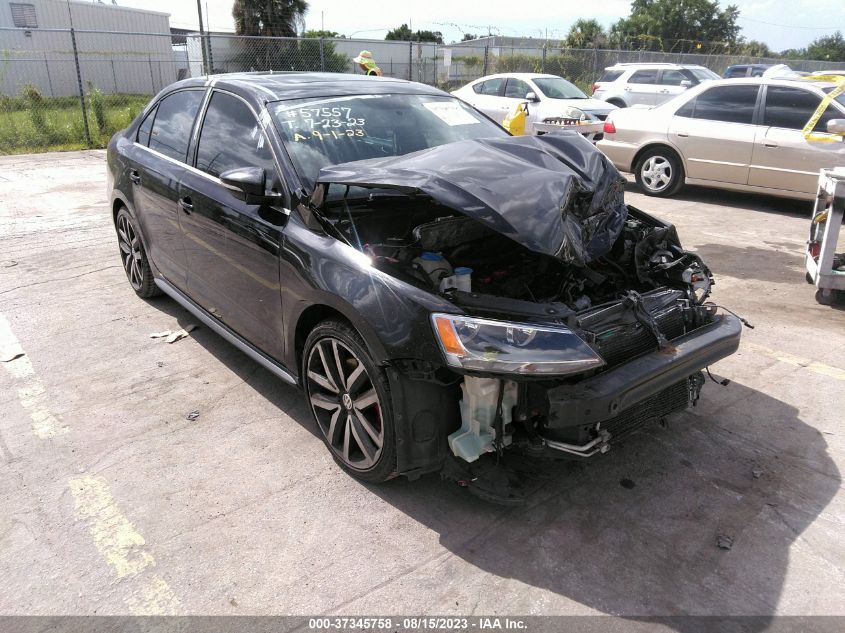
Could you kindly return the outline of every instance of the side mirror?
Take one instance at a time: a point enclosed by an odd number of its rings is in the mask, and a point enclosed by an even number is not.
[[[526,94],[525,99],[531,102],[539,102],[540,100],[536,93],[532,91],[530,91]]]
[[[683,88],[689,88],[693,85],[691,80],[682,80],[679,85]]]
[[[257,202],[256,198],[261,199],[265,198],[266,175],[264,169],[259,167],[244,167],[228,170],[220,174],[219,178],[223,185],[230,190],[239,198],[248,202]]]
[[[843,135],[845,134],[845,119],[833,119],[827,122],[827,130],[829,133]]]

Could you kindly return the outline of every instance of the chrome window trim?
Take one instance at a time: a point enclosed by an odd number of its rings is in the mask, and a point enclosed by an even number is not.
[[[140,146],[145,147],[137,142],[138,133],[145,120],[160,103],[165,99],[180,92],[193,91],[208,91],[208,87],[198,86],[190,86],[176,89],[161,96],[148,104],[142,113],[143,115],[140,119],[140,123],[134,133],[133,142]],[[189,149],[193,138],[193,129],[192,134],[189,140]],[[200,112],[205,102],[206,96],[200,106]],[[152,122],[154,126],[155,121]],[[152,134],[152,126],[151,131]]]

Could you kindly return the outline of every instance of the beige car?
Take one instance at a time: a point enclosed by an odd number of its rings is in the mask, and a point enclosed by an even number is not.
[[[614,111],[605,123],[604,138],[597,145],[620,170],[634,173],[638,183],[647,195],[668,196],[678,192],[685,183],[742,191],[756,192],[801,199],[813,199],[816,193],[819,169],[845,165],[845,144],[827,132],[827,122],[845,118],[845,93],[839,95],[828,106],[815,127],[815,133],[833,142],[807,140],[801,131],[825,96],[836,84],[789,79],[747,78],[707,82],[655,108],[631,108]]]

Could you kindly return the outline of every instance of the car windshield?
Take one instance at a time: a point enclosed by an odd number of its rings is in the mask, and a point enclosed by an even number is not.
[[[461,140],[508,136],[507,131],[454,97],[413,94],[384,94],[295,99],[269,103],[268,107],[297,172],[305,184],[312,190],[320,169],[324,166],[366,159],[397,156]]]
[[[704,68],[689,68],[688,70],[700,81],[711,80],[716,79],[720,79],[719,75],[708,69]]]
[[[545,78],[534,78],[533,81],[546,97],[553,99],[588,99],[587,95],[574,85],[565,79],[558,77],[549,77]]]

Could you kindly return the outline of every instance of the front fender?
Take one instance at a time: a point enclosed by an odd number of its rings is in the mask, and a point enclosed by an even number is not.
[[[297,330],[301,336],[300,320],[322,306],[340,314],[362,335],[377,362],[381,364],[400,358],[442,363],[442,355],[431,328],[429,316],[432,312],[462,312],[448,301],[372,267],[369,258],[359,251],[329,236],[316,233],[307,228],[297,214],[291,214],[285,233],[281,260],[282,298],[286,327],[286,364],[290,367],[297,367]]]

